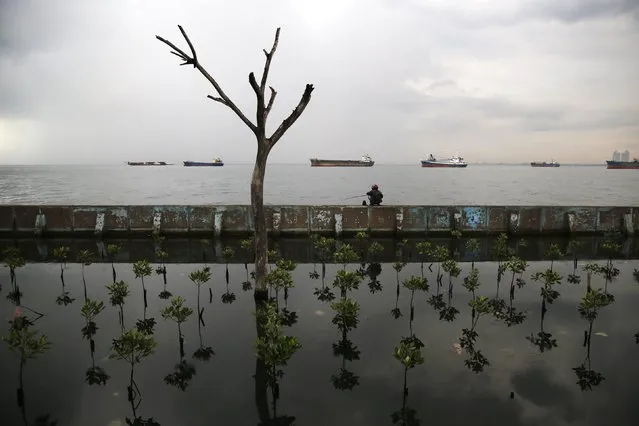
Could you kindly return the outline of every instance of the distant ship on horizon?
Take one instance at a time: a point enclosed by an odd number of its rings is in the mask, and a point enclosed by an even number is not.
[[[153,161],[139,162],[129,161],[128,160],[127,165],[132,166],[164,166],[171,165],[171,163],[169,163],[162,161]]]
[[[639,169],[639,161],[636,157],[630,162],[630,154],[628,150],[627,150],[622,153],[615,151],[613,154],[613,159],[606,161],[607,165],[607,169]]]
[[[428,160],[421,160],[421,167],[434,168],[464,168],[468,166],[468,163],[464,162],[462,157],[458,156],[454,156],[450,158],[441,160],[443,159],[438,160],[430,153]]]
[[[549,163],[545,161],[541,162],[534,161],[530,163],[531,167],[560,167],[560,164],[554,160],[550,161]]]
[[[312,158],[310,159],[311,167],[372,167],[375,163],[369,155],[366,154],[361,157],[361,160],[335,160]]]
[[[186,167],[220,167],[224,165],[224,162],[218,157],[219,158],[215,158],[212,162],[205,162],[187,161],[183,161],[183,166]]]

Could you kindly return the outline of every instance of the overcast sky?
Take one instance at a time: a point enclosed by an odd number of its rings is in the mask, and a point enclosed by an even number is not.
[[[311,105],[272,151],[271,162],[307,162],[309,158],[357,158],[368,152],[378,163],[414,163],[429,153],[441,156],[459,154],[469,161],[522,161],[555,159],[565,162],[603,162],[617,149],[639,157],[639,0],[290,0],[178,1],[156,0],[0,0],[0,164],[113,163],[129,160],[207,160],[220,155],[226,162],[253,161],[256,145],[253,135],[229,109],[206,98],[214,90],[194,68],[184,67],[154,35],[161,35],[186,49],[177,27],[181,23],[193,40],[200,59],[234,101],[254,120],[255,102],[247,77],[252,70],[260,77],[264,58],[262,49],[270,47],[277,26],[282,27],[279,47],[270,72],[270,82],[278,92],[269,127],[272,131],[297,103],[306,83],[315,84]]]

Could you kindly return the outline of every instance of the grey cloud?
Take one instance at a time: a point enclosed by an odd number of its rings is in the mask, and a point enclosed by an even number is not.
[[[568,1],[548,1],[536,1],[527,3],[527,7],[524,7],[520,15],[522,18],[528,15],[532,16],[555,19],[570,23],[575,23],[589,20],[621,16],[628,16],[639,21],[639,1],[635,0],[590,0]]]

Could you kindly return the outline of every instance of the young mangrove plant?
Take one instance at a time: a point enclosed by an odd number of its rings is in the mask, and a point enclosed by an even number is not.
[[[573,272],[567,276],[567,282],[571,284],[580,284],[582,278],[577,274],[578,262],[578,251],[582,244],[583,243],[573,240],[569,244],[569,250],[573,257]]]
[[[16,307],[16,313],[13,320],[9,321],[10,325],[10,330],[8,336],[3,336],[2,339],[7,345],[9,351],[19,356],[20,360],[18,375],[17,401],[20,409],[25,426],[29,424],[27,419],[23,376],[26,363],[30,359],[34,359],[50,350],[51,344],[46,335],[38,333],[40,332],[33,328],[33,322],[29,320],[27,316],[22,316]],[[54,426],[56,422],[51,423],[47,422],[44,424]]]
[[[116,271],[114,265],[115,263],[115,259],[121,248],[122,247],[116,244],[108,244],[106,249],[108,258],[111,264],[112,268],[112,273],[113,283],[115,283],[117,279],[117,276]]]
[[[522,277],[528,265],[526,261],[516,256],[511,256],[504,264],[507,271],[511,273],[511,277],[509,293],[509,303],[507,306],[502,299],[497,298],[491,301],[495,317],[504,321],[508,327],[520,324],[525,320],[526,316],[525,312],[520,312],[512,305],[515,297],[515,288],[521,288],[526,284]]]
[[[11,290],[6,297],[13,302],[18,307],[21,303],[21,298],[22,294],[18,285],[16,271],[26,264],[25,260],[21,255],[18,249],[14,247],[10,247],[3,250],[3,254],[5,265],[9,270],[10,276]]]
[[[79,250],[77,257],[78,262],[81,264],[82,282],[83,282],[84,296],[85,304],[88,299],[87,295],[87,291],[85,275],[85,267],[91,265],[91,260],[95,254],[89,250]]]
[[[248,257],[254,261],[255,255],[253,250],[254,242],[252,238],[248,238],[250,239],[245,239],[241,241],[240,245],[242,249],[247,253]],[[246,280],[242,284],[242,291],[248,291],[252,289],[252,285],[251,278],[249,272],[248,263],[244,261],[244,266],[246,274]]]
[[[146,318],[146,311],[148,306],[147,301],[147,291],[145,285],[144,278],[152,275],[152,268],[149,262],[145,259],[135,262],[133,265],[133,271],[136,279],[141,279],[143,294],[143,300],[144,304],[143,313],[143,319],[137,321],[136,326],[141,333],[148,334],[153,334],[153,330],[156,323],[155,318]]]
[[[157,275],[162,275],[164,288],[163,292],[166,292],[167,280],[167,276],[166,261],[168,258],[168,253],[163,248],[157,251],[156,255],[160,260],[160,264],[155,271]]]
[[[456,315],[460,312],[452,305],[453,289],[453,278],[457,278],[461,272],[461,269],[458,264],[454,259],[448,259],[442,263],[442,268],[444,272],[448,273],[449,279],[447,295],[448,296],[446,305],[442,307],[439,313],[440,315],[440,320],[444,320],[450,322],[455,321]]]
[[[229,304],[233,303],[236,299],[235,293],[230,292],[229,285],[230,280],[229,267],[229,262],[234,258],[235,252],[233,248],[229,247],[225,247],[222,251],[222,256],[225,262],[225,275],[226,291],[221,297],[222,302],[225,304]]]
[[[544,323],[547,310],[547,304],[552,304],[561,294],[553,288],[556,285],[561,284],[562,278],[559,274],[551,269],[552,267],[543,272],[538,272],[532,276],[533,281],[542,281],[541,294],[541,305],[540,330],[535,337],[532,333],[525,337],[542,352],[549,350],[558,346],[556,339],[553,339],[553,335],[544,330]]]
[[[187,362],[184,358],[185,354],[184,349],[184,338],[181,329],[181,324],[188,320],[193,313],[191,308],[183,305],[185,301],[181,296],[177,296],[170,299],[170,305],[165,307],[161,310],[161,314],[164,319],[173,321],[177,324],[179,345],[180,360],[175,366],[173,372],[165,376],[164,380],[166,384],[179,388],[183,391],[187,388],[190,381],[196,373],[194,365]]]
[[[439,287],[443,286],[442,281],[443,275],[441,272],[441,264],[450,258],[450,253],[448,248],[443,246],[438,245],[433,248],[432,254],[432,258],[437,264],[437,277],[436,279]],[[431,269],[429,265],[429,270]]]
[[[56,304],[67,306],[72,303],[75,299],[70,296],[65,287],[64,273],[64,269],[70,252],[70,248],[66,246],[60,246],[53,249],[53,256],[60,264],[60,277],[62,289],[61,288],[61,293],[56,299]]]
[[[393,319],[398,319],[403,316],[402,312],[398,305],[399,298],[400,294],[400,281],[399,274],[407,264],[406,262],[394,262],[392,266],[396,273],[396,300],[395,307],[391,311],[391,315],[395,318]]]
[[[433,250],[432,244],[428,240],[423,242],[418,242],[416,246],[417,253],[421,256],[420,260],[420,264],[421,276],[424,277],[424,260],[428,261],[432,260]]]
[[[361,231],[356,234],[355,239],[356,237],[356,243],[357,251],[363,262],[366,258],[368,253],[368,249],[370,242],[370,237],[368,233],[364,231]]]
[[[86,299],[84,304],[81,309],[81,314],[85,320],[85,325],[81,330],[83,337],[89,341],[90,354],[91,358],[91,367],[88,368],[85,374],[85,380],[88,385],[93,385],[97,384],[102,385],[106,385],[106,383],[110,377],[102,367],[95,365],[95,342],[93,338],[97,332],[98,328],[95,322],[96,317],[104,310],[104,303],[90,299]]]
[[[333,238],[321,237],[316,237],[313,242],[313,249],[318,258],[321,263],[321,288],[315,287],[314,291],[314,295],[317,296],[318,300],[324,302],[331,302],[335,297],[330,288],[326,287],[325,283],[326,273],[326,263],[331,259],[335,245],[335,241]],[[314,265],[314,270],[309,275],[311,279],[316,279],[320,278],[320,274],[318,274]]]
[[[582,318],[588,321],[589,325],[588,329],[584,331],[584,342],[583,346],[587,349],[585,358],[579,366],[572,369],[577,377],[577,383],[580,387],[582,391],[587,390],[591,390],[602,382],[605,378],[602,374],[592,369],[591,364],[591,343],[593,328],[593,324],[598,315],[599,310],[609,305],[613,300],[606,294],[599,289],[591,289],[586,291],[578,307],[578,310]]]
[[[379,242],[376,241],[372,241],[368,247],[367,251],[370,256],[371,260],[377,260],[377,255],[383,252],[384,248]]]
[[[110,302],[112,306],[118,306],[119,308],[118,314],[119,322],[121,329],[121,333],[124,333],[124,321],[123,306],[125,302],[126,297],[130,294],[129,287],[128,283],[121,280],[106,286],[110,298]]]
[[[414,319],[414,296],[416,291],[428,292],[429,288],[428,281],[426,277],[411,276],[403,281],[403,286],[411,292],[411,295],[409,305],[410,310],[409,323],[409,327],[410,335],[413,335],[412,327],[412,323]]]
[[[382,270],[382,264],[375,262],[369,263],[364,272],[364,276],[367,276],[371,279],[368,283],[369,290],[371,294],[375,294],[383,289],[383,286],[377,277],[381,274]]]
[[[271,391],[273,414],[274,418],[277,419],[277,401],[279,397],[279,381],[284,375],[283,369],[301,345],[297,337],[284,335],[282,325],[282,317],[274,302],[268,302],[261,305],[255,312],[257,327],[256,354],[257,358],[256,373],[256,399],[263,394],[264,398],[258,398],[266,403],[266,393],[269,387]]]
[[[399,345],[394,348],[393,357],[401,363],[404,368],[404,375],[402,397],[402,408],[391,415],[393,424],[409,426],[415,426],[420,424],[416,410],[407,405],[408,390],[407,381],[408,371],[413,368],[424,363],[424,358],[421,352],[424,345],[420,339],[413,335],[409,337],[405,337],[401,339]]]
[[[506,270],[503,262],[511,255],[510,250],[508,244],[508,235],[505,233],[501,233],[498,237],[493,246],[491,251],[493,259],[497,261],[497,294],[499,294],[499,288],[501,281],[502,277]]]
[[[159,423],[154,422],[152,418],[148,419],[143,419],[137,415],[137,411],[142,401],[142,395],[134,377],[134,367],[155,352],[157,343],[153,336],[144,334],[134,328],[128,330],[120,336],[112,341],[111,353],[109,359],[123,360],[130,365],[129,383],[127,387],[127,398],[131,406],[134,419],[125,418],[128,425],[159,425]]]
[[[276,267],[270,271],[267,277],[267,283],[270,290],[274,291],[275,295],[269,299],[274,302],[277,309],[281,316],[281,323],[286,326],[291,326],[297,323],[297,313],[288,309],[288,301],[289,289],[294,288],[294,282],[292,276],[292,271],[296,269],[296,265],[293,261],[284,259],[278,259],[276,262]],[[284,295],[284,306],[280,312],[279,303],[279,294],[281,290]]]
[[[554,266],[554,262],[560,259],[564,254],[556,243],[551,243],[548,249],[545,253],[545,257],[551,261],[550,266],[550,271],[553,271]]]
[[[196,285],[197,291],[197,302],[198,322],[199,348],[193,353],[193,358],[205,361],[207,361],[215,354],[211,346],[204,346],[201,330],[201,327],[205,325],[203,318],[203,313],[204,309],[200,304],[200,292],[201,286],[208,282],[211,277],[211,272],[209,266],[203,266],[205,267],[189,273],[189,279]]]
[[[475,262],[478,260],[480,252],[480,246],[479,242],[476,238],[472,238],[467,240],[465,246],[466,251],[470,258],[471,262],[471,269],[475,267]]]
[[[475,346],[478,334],[475,330],[479,320],[482,315],[490,314],[492,310],[489,299],[485,296],[473,297],[469,303],[472,312],[470,329],[466,328],[462,328],[462,335],[459,339],[460,348],[468,353],[468,357],[464,362],[465,366],[470,370],[476,373],[482,372],[484,368],[490,364],[487,358],[481,353],[481,350],[476,350]],[[472,270],[477,271],[474,267]],[[478,285],[473,287],[476,289]]]
[[[354,361],[359,360],[360,351],[358,349],[348,337],[349,332],[357,327],[358,323],[359,305],[357,301],[343,296],[338,301],[331,304],[331,308],[335,313],[332,322],[338,329],[341,333],[341,340],[333,344],[333,352],[335,356],[340,356],[342,360],[339,373],[331,376],[331,380],[335,388],[341,390],[351,390],[359,384],[359,377],[346,368],[346,361]],[[351,276],[360,277],[354,273],[350,272]]]

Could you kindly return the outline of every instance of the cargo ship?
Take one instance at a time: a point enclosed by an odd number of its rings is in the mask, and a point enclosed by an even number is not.
[[[135,162],[129,161],[126,163],[130,166],[166,166],[171,164],[163,161],[155,162],[157,161],[143,162]]]
[[[560,164],[557,162],[553,160],[550,162],[538,162],[534,161],[530,163],[531,167],[560,167]]]
[[[620,161],[608,160],[606,161],[607,165],[607,169],[639,169],[639,160],[636,158],[634,158],[633,161]]]
[[[462,157],[454,156],[450,158],[444,159],[436,159],[431,153],[427,160],[421,160],[421,167],[438,168],[465,168],[468,164],[464,162]]]
[[[187,167],[220,167],[224,165],[224,163],[220,158],[216,158],[211,162],[206,162],[184,161],[182,166]]]
[[[371,167],[374,165],[374,161],[372,159],[369,155],[363,155],[360,160],[330,160],[314,158],[310,158],[311,167]]]

